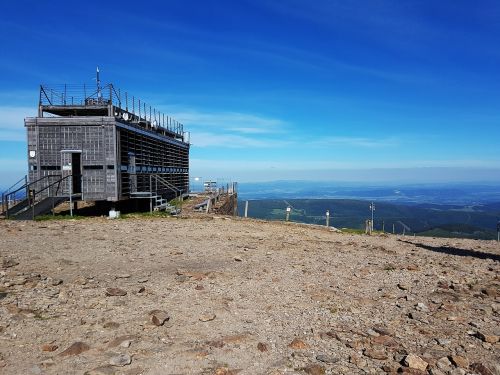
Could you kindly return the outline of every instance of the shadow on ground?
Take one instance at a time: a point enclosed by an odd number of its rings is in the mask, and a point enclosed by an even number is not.
[[[459,256],[470,257],[474,257],[480,259],[490,259],[495,261],[500,262],[500,255],[483,252],[469,249],[465,249],[447,246],[433,246],[420,243],[416,243],[411,241],[403,240],[399,240],[399,241],[416,246],[417,247],[443,254]]]

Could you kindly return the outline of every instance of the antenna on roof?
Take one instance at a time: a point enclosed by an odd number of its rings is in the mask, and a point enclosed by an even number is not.
[[[98,66],[96,69],[96,73],[97,91],[97,96],[99,100],[101,99],[102,95],[101,91],[100,78],[99,74],[100,74]]]

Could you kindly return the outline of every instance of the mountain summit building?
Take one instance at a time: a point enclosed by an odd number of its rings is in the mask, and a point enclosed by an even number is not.
[[[136,198],[154,198],[155,209],[167,200],[189,192],[189,133],[184,132],[183,125],[134,97],[121,93],[111,83],[101,87],[98,77],[97,87],[90,88],[84,85],[40,86],[38,116],[24,119],[27,132],[28,179],[25,189],[27,198],[32,204],[51,198],[61,201],[70,196],[75,200],[116,202]],[[40,208],[35,214],[41,213],[43,207],[37,203]]]

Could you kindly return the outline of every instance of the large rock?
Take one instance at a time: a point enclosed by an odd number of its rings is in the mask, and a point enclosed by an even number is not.
[[[90,349],[89,345],[83,342],[75,342],[69,347],[65,350],[63,352],[59,353],[59,356],[69,356],[78,355]]]
[[[125,290],[118,288],[107,288],[105,292],[105,295],[108,296],[123,296],[127,295],[127,292]]]
[[[156,326],[163,326],[170,318],[169,314],[167,312],[160,310],[154,310],[149,313],[149,314],[151,322]]]
[[[450,360],[455,366],[466,369],[469,367],[469,363],[468,359],[462,356],[458,355],[452,355],[451,357],[450,355]]]
[[[306,349],[308,346],[305,342],[298,338],[296,338],[287,346],[293,349]]]
[[[109,364],[113,366],[122,367],[130,364],[132,361],[131,357],[127,354],[120,354],[110,358],[109,363]]]
[[[13,259],[9,259],[4,258],[2,261],[1,267],[5,269],[13,267],[20,264],[19,263]]]
[[[380,360],[384,360],[388,359],[387,353],[381,348],[368,348],[364,350],[363,354],[368,357],[373,359]]]
[[[405,366],[422,371],[426,370],[429,364],[418,356],[413,354],[409,354],[404,358],[404,362]]]

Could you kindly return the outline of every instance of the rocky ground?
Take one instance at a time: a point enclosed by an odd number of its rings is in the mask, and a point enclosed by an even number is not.
[[[500,278],[500,246],[496,242],[410,237],[352,235],[292,224],[262,222],[221,217],[200,216],[194,218],[132,219],[108,220],[104,218],[37,222],[0,221],[0,374],[7,374],[320,374],[369,374],[390,373],[423,374],[500,374]]]

